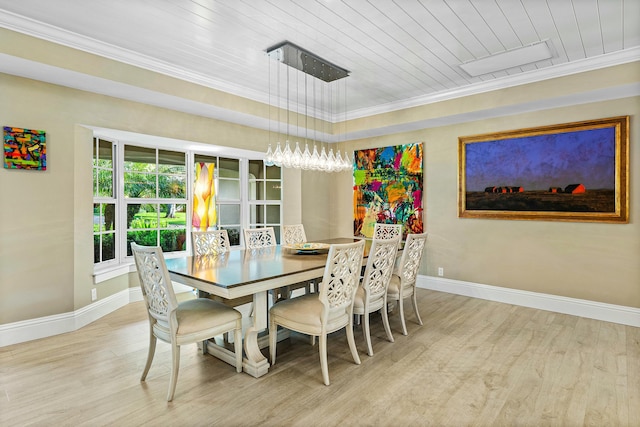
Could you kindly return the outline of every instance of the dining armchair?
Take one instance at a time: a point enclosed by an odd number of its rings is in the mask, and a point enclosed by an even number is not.
[[[245,229],[243,230],[245,241],[245,245],[246,249],[256,249],[278,245],[273,227],[264,227],[262,228]]]
[[[171,375],[167,397],[167,401],[173,400],[177,381],[180,359],[180,345],[198,343],[209,338],[233,331],[234,335],[235,367],[237,372],[242,372],[242,325],[240,312],[219,302],[204,298],[191,299],[178,303],[165,262],[161,247],[147,247],[132,243],[131,247],[136,265],[143,297],[148,314],[150,337],[147,360],[140,381],[145,381],[154,357],[157,339],[167,342],[171,345],[172,355]]]
[[[230,243],[227,230],[214,230],[210,231],[191,231],[193,254],[197,256],[204,255],[213,255],[225,253],[230,250]]]
[[[355,296],[353,311],[354,315],[364,316],[363,325],[363,332],[369,356],[373,356],[370,329],[370,314],[380,310],[388,341],[394,342],[393,336],[390,329],[387,308],[387,291],[391,278],[401,236],[397,235],[392,238],[386,240],[374,239],[370,248],[364,274]]]
[[[403,335],[407,334],[403,303],[405,298],[412,297],[413,308],[419,324],[423,325],[418,309],[417,302],[417,296],[415,291],[417,276],[427,239],[427,233],[419,234],[408,234],[400,260],[398,268],[392,275],[387,292],[387,301],[397,301],[399,309]]]
[[[270,310],[269,325],[269,344],[271,363],[276,364],[277,331],[278,325],[290,330],[319,337],[319,351],[321,368],[324,384],[329,385],[327,354],[327,334],[346,328],[347,339],[354,362],[359,365],[361,363],[355,343],[353,328],[353,303],[359,280],[359,274],[363,259],[364,245],[364,240],[352,243],[331,245],[329,251],[323,277],[318,293],[304,295],[296,298],[284,300],[273,305]]]
[[[392,224],[376,223],[374,227],[374,233],[373,238],[376,239],[384,239],[382,240],[390,239],[396,236],[400,236],[402,239],[402,232],[403,224]]]

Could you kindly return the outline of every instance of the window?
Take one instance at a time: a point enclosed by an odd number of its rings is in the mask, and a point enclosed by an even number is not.
[[[93,150],[93,195],[94,199],[93,212],[94,258],[94,263],[113,263],[117,259],[116,236],[116,199],[114,193],[115,164],[114,157],[115,151],[113,142],[101,139],[94,139]]]
[[[265,166],[262,160],[249,160],[249,167],[248,181],[249,189],[249,210],[250,214],[249,223],[250,227],[258,227],[273,226],[277,240],[280,241],[281,207],[282,190],[281,169],[275,166]]]
[[[93,207],[94,265],[99,270],[132,263],[130,243],[135,242],[142,245],[161,246],[165,254],[185,253],[190,245],[190,234],[192,227],[192,210],[196,163],[213,164],[216,214],[215,223],[209,227],[228,230],[231,246],[242,246],[241,230],[245,227],[273,226],[279,237],[281,222],[282,184],[280,167],[264,167],[262,160],[252,160],[170,149],[166,145],[155,147],[138,145],[95,137],[93,143]]]
[[[127,256],[131,256],[130,242],[134,242],[146,246],[160,246],[164,252],[186,251],[187,182],[186,153],[126,145],[124,149],[124,195],[126,207],[126,224]]]

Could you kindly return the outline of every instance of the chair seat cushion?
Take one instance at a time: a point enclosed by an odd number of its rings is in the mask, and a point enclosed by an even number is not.
[[[354,312],[357,313],[363,310],[364,310],[364,304],[365,294],[363,286],[359,286],[356,292],[356,294],[354,300]]]
[[[323,305],[320,301],[317,294],[307,294],[302,296],[282,301],[273,305],[270,310],[270,314],[277,324],[284,326],[285,328],[308,334],[320,334],[322,326],[321,321],[321,316],[323,309]],[[349,317],[345,311],[338,314],[336,313],[330,314],[326,327],[328,332],[332,332],[345,326],[349,321]]]
[[[271,315],[283,319],[295,320],[295,322],[302,323],[314,326],[320,327],[321,324],[320,317],[323,307],[319,299],[317,294],[307,294],[302,296],[282,301],[273,305],[270,310]]]
[[[401,280],[399,276],[392,274],[390,282],[387,292],[387,298],[393,300],[398,300],[400,297],[400,286]],[[414,286],[409,286],[405,285],[403,289],[403,299],[413,295]]]
[[[395,274],[392,274],[389,285],[387,291],[387,297],[391,299],[396,299],[396,301],[399,297],[399,293],[400,283],[401,281],[399,276]]]
[[[365,292],[363,287],[359,286],[356,292],[353,309],[354,314],[364,314],[365,306],[364,308],[365,298]],[[384,294],[379,294],[377,295],[370,295],[370,298],[368,308],[369,312],[374,312],[382,308],[384,304]]]
[[[177,335],[187,335],[236,321],[241,318],[241,313],[223,303],[204,298],[199,298],[188,300],[180,303],[176,311],[178,326]]]

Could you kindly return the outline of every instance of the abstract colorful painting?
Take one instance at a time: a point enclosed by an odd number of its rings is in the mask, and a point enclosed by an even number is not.
[[[217,218],[217,213],[215,199],[214,163],[196,163],[195,168],[195,181],[193,199],[193,207],[192,224],[194,231],[205,231],[210,227],[216,226]]]
[[[44,131],[10,127],[4,126],[4,167],[10,169],[23,169],[46,170],[46,135]]]
[[[423,210],[422,203],[423,181],[423,143],[413,143],[404,145],[375,148],[355,151],[354,156],[354,236],[371,238],[376,223],[403,224],[403,235],[423,232]]]

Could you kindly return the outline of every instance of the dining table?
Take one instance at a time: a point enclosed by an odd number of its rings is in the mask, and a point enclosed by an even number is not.
[[[229,300],[253,295],[252,323],[244,333],[243,344],[244,351],[243,371],[257,378],[266,374],[269,368],[269,362],[260,350],[259,335],[267,330],[268,304],[268,294],[270,290],[281,288],[322,277],[327,261],[328,250],[331,244],[351,243],[361,239],[353,237],[349,238],[335,238],[310,242],[303,246],[278,245],[256,249],[246,249],[234,250],[215,255],[188,256],[166,259],[167,268],[172,280],[203,292]],[[234,365],[234,355],[232,351],[214,341],[208,341],[205,351],[229,363]],[[370,242],[368,240],[365,246],[365,261]]]

